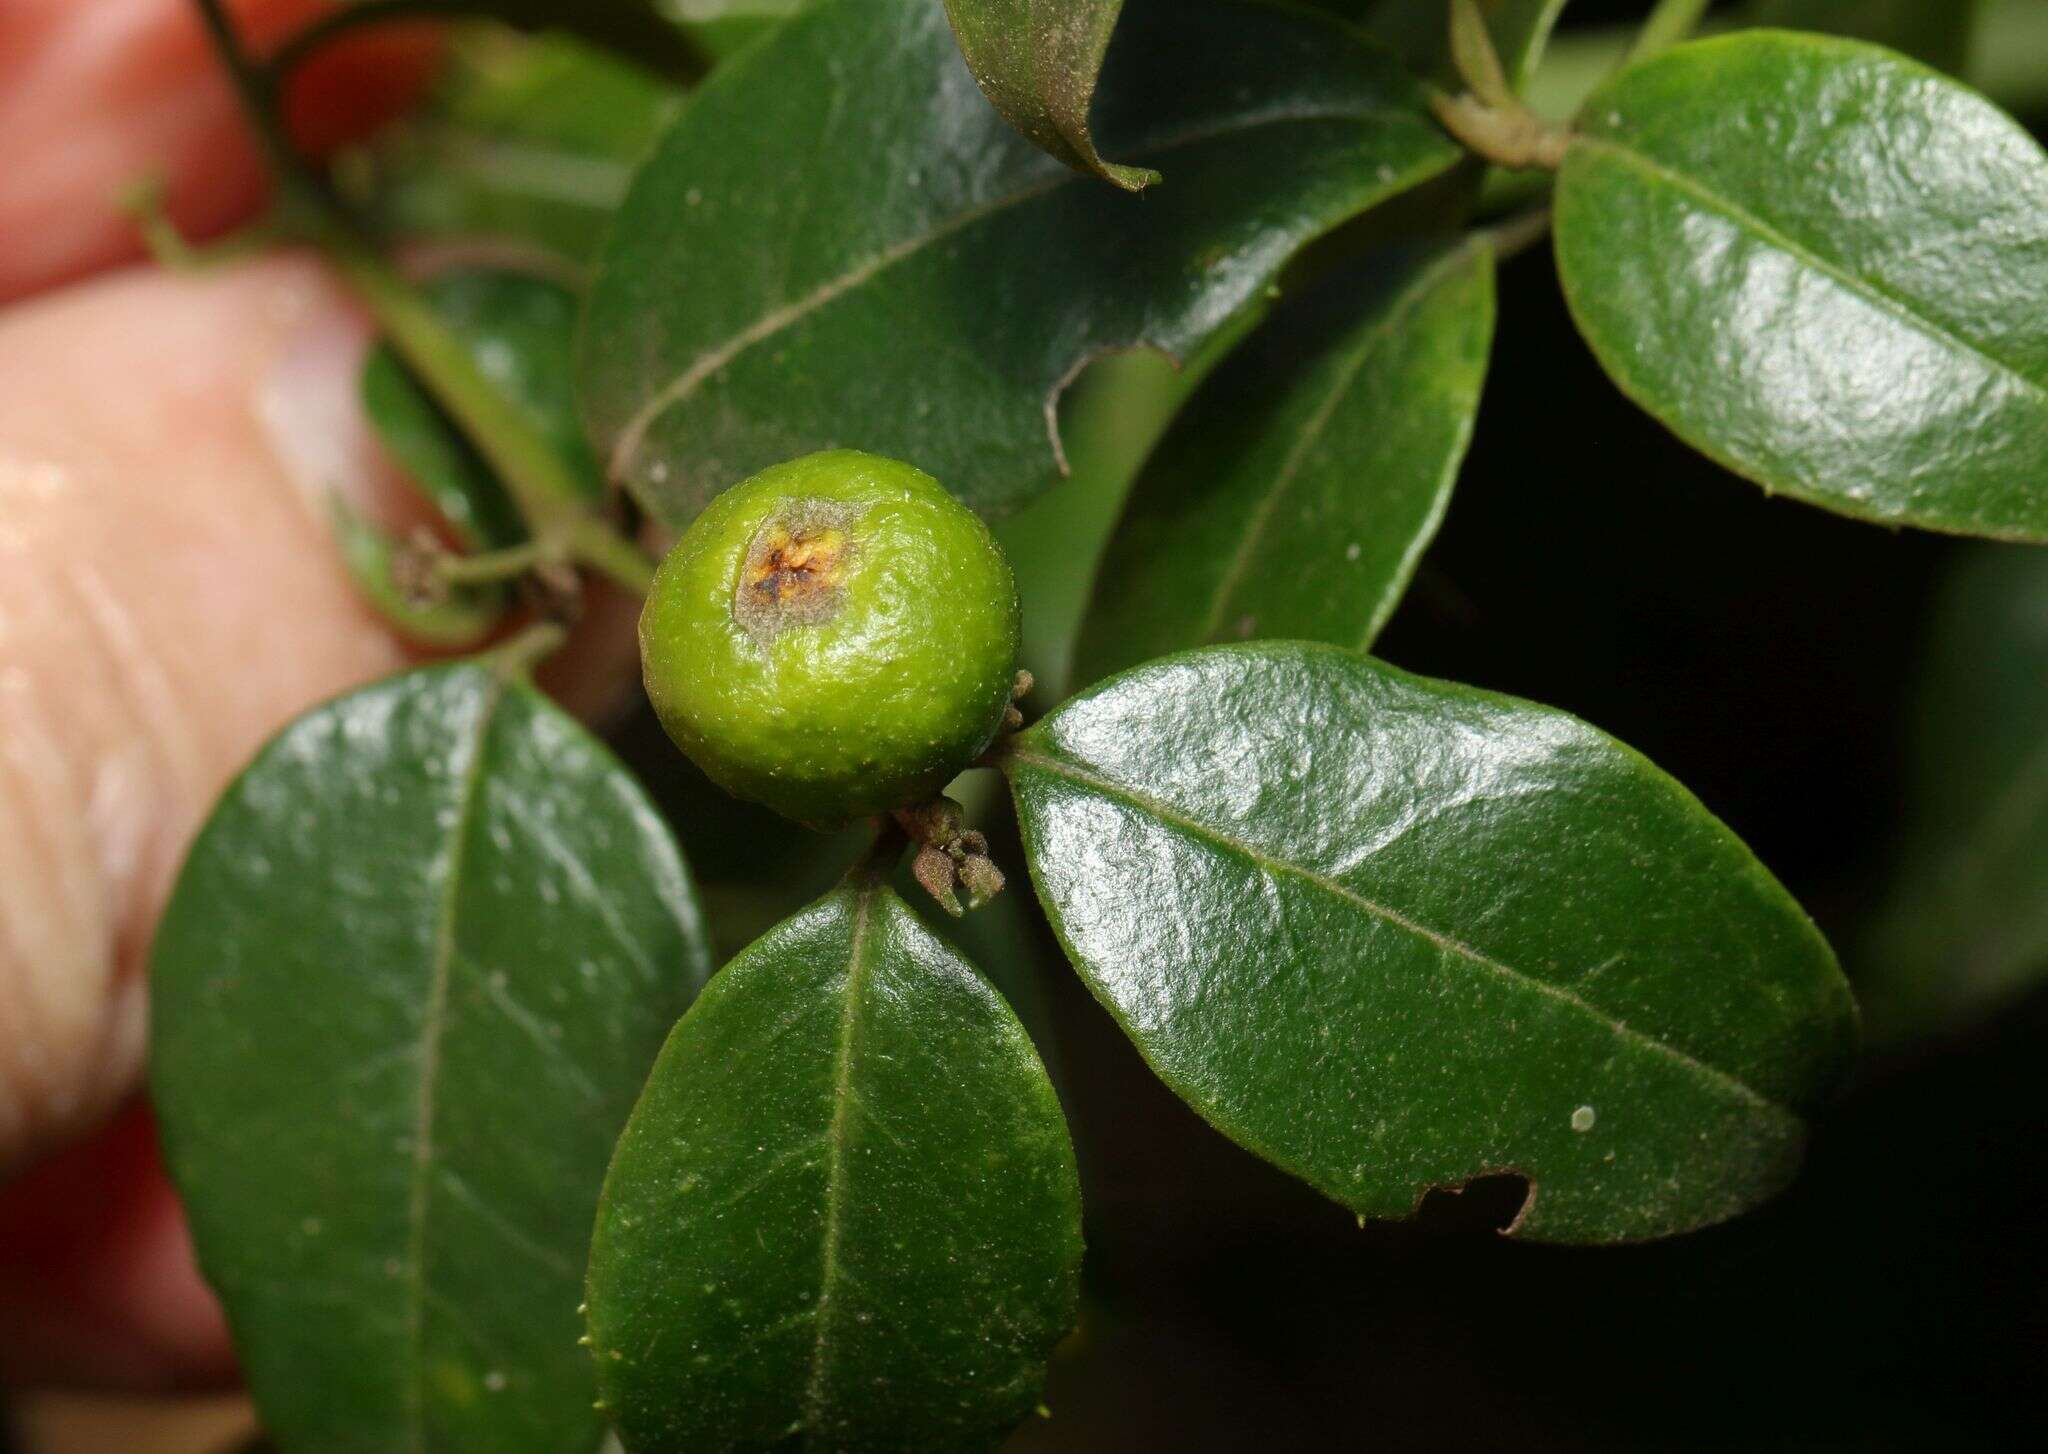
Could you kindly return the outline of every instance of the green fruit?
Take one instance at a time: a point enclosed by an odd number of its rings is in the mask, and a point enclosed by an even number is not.
[[[660,567],[640,621],[646,688],[669,735],[721,787],[807,823],[837,823],[928,799],[985,750],[1000,727],[1011,695],[1020,625],[1014,578],[986,526],[927,474],[901,462],[844,450],[813,454],[768,469],[720,494],[685,532]]]

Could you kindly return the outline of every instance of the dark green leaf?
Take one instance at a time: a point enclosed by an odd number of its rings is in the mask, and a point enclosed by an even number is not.
[[[944,0],[966,64],[985,94],[1005,119],[1053,157],[1133,192],[1160,180],[1157,171],[1104,162],[1089,131],[1089,115],[1102,62],[1124,0]]]
[[[667,11],[713,64],[721,64],[805,5],[808,0],[733,0],[705,5],[685,0],[666,0]]]
[[[471,353],[479,369],[570,463],[593,499],[602,493],[603,483],[575,412],[571,360],[577,305],[576,296],[556,282],[501,269],[466,268],[439,273],[421,286],[424,297]],[[507,546],[524,538],[524,529],[505,490],[486,463],[387,342],[380,342],[366,358],[360,383],[365,412],[381,440],[447,522],[461,546],[473,550]]]
[[[1822,31],[1889,46],[1952,74],[1960,72],[1969,54],[1971,40],[1984,8],[1981,0],[1753,0],[1745,17],[1753,24],[1800,30]]]
[[[1734,837],[1677,784],[1614,740],[1552,709],[1405,674],[1339,648],[1282,643],[1200,649],[1114,677],[1022,733],[1008,759],[1033,876],[1054,926],[1083,976],[1162,1078],[1221,1131],[1367,1217],[1403,1216],[1427,1188],[1512,1170],[1531,1182],[1516,1230],[1542,1241],[1593,1242],[1662,1236],[1730,1217],[1779,1189],[1795,1171],[1807,1113],[1845,1067],[1855,1041],[1854,1007],[1829,949],[1801,910]]]
[[[515,271],[471,268],[441,272],[423,285],[423,293],[436,312],[468,346],[479,369],[574,469],[593,500],[603,493],[603,478],[581,428],[574,391],[573,350],[580,300],[558,282]]]
[[[1444,512],[1476,415],[1494,322],[1491,249],[1475,240],[1432,252],[1381,253],[1369,283],[1355,271],[1292,301],[1212,375],[1147,461],[1124,519],[1105,556],[1077,654],[1082,681],[1190,645],[1258,635],[1306,638],[1364,647],[1391,613]]]
[[[1922,681],[1912,755],[1908,827],[1902,871],[1868,945],[1860,985],[1870,1010],[1874,1038],[1896,1039],[1948,1029],[1997,1006],[2048,975],[2048,552],[1985,546],[1967,558],[1939,600]]]
[[[977,93],[938,7],[925,0],[825,0],[720,70],[693,101],[636,180],[603,256],[581,338],[579,378],[586,416],[610,452],[611,471],[665,522],[681,525],[715,492],[765,465],[818,447],[858,447],[918,462],[978,509],[1007,509],[1051,483],[1058,465],[1051,409],[1067,379],[1104,350],[1145,345],[1184,356],[1263,292],[1300,243],[1451,164],[1455,152],[1422,115],[1418,90],[1383,56],[1326,19],[1232,0],[1140,0],[1129,7],[1104,73],[1095,126],[1109,154],[1169,164],[1175,180],[1134,198],[1072,173],[1010,130]]]
[[[2048,541],[2048,310],[2038,305],[2048,274],[2048,156],[2016,123],[1974,93],[1890,52],[1858,43],[1753,30],[1684,46],[1625,73],[1591,98],[1557,184],[1556,247],[1565,290],[1580,329],[1620,388],[1689,443],[1768,488],[1859,518],[2004,538]]]
[[[565,1453],[597,1443],[592,1370],[576,1344],[579,1288],[604,1162],[667,1028],[708,974],[705,938],[684,864],[641,790],[598,743],[539,695],[474,664],[394,677],[315,709],[279,734],[228,791],[194,845],[155,941],[152,1084],[170,1166],[189,1212],[202,1267],[227,1306],[244,1371],[268,1429],[293,1451]]]
[[[381,232],[402,237],[495,238],[528,245],[578,265],[590,258],[639,161],[680,105],[680,94],[637,69],[589,47],[556,37],[539,40],[464,34],[455,47],[446,76],[425,108],[343,157],[336,170],[339,184]]]
[[[1075,1165],[1058,1105],[1028,1040],[1007,1006],[976,970],[930,934],[885,885],[844,886],[771,931],[722,970],[670,1038],[620,1143],[606,1184],[591,1256],[588,1318],[604,1397],[632,1454],[709,1450],[964,1451],[990,1448],[1035,1405],[1048,1351],[1074,1318],[1080,1243]]]

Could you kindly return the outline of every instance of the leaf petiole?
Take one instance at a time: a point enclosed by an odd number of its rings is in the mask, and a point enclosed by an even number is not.
[[[196,0],[214,46],[278,179],[281,209],[318,247],[376,318],[393,346],[499,476],[530,533],[543,547],[587,565],[629,589],[644,594],[652,578],[652,565],[634,545],[586,511],[580,479],[551,443],[481,370],[472,354],[420,294],[361,236],[336,198],[299,158],[286,133],[279,110],[276,77],[257,66],[244,49],[219,0]]]
[[[884,880],[893,872],[910,837],[897,822],[889,817],[877,819],[877,833],[840,879],[843,886],[867,887]]]
[[[1552,211],[1548,205],[1542,205],[1507,217],[1480,232],[1480,236],[1490,244],[1497,262],[1504,262],[1542,241],[1551,231]]]
[[[528,625],[499,645],[472,658],[496,674],[502,681],[528,680],[534,668],[563,645],[567,640],[568,628],[557,620],[539,620]]]
[[[166,186],[162,175],[150,174],[132,181],[117,192],[114,204],[134,220],[150,258],[168,271],[184,273],[198,271],[237,260],[293,236],[283,216],[275,211],[228,235],[206,243],[195,243],[186,238],[168,212],[165,204]]]
[[[1698,27],[1708,8],[1709,0],[1658,0],[1657,4],[1640,29],[1623,63],[1625,67],[1643,61],[1685,40]]]
[[[549,541],[532,540],[508,548],[466,555],[448,553],[435,556],[431,569],[436,581],[445,586],[492,584],[510,581],[538,568],[560,560],[559,550]]]
[[[1432,91],[1429,101],[1437,120],[1459,143],[1486,161],[1505,168],[1555,170],[1561,163],[1569,133],[1535,114],[1510,86],[1487,24],[1475,0],[1452,0],[1450,11],[1450,46],[1453,63],[1467,90],[1458,94]]]

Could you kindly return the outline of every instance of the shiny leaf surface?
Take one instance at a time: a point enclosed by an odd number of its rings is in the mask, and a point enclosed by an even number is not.
[[[154,946],[152,1085],[170,1166],[185,1201],[203,1269],[227,1308],[250,1389],[279,1446],[309,1454],[419,1450],[559,1454],[598,1443],[592,1370],[575,1343],[580,1281],[605,1160],[666,1030],[709,972],[691,882],[665,827],[632,779],[585,730],[534,692],[473,664],[396,676],[315,709],[285,729],[230,788],[191,851]]]
[[[2048,976],[2048,552],[1985,546],[1963,560],[1939,599],[1923,670],[1911,756],[1907,831],[1898,879],[1863,954],[1859,986],[1870,1009],[1873,1037],[1894,1040],[1945,1031],[1999,1006]]]
[[[1494,321],[1491,250],[1477,240],[1429,252],[1391,252],[1288,303],[1210,377],[1147,461],[1105,556],[1077,656],[1084,681],[1182,647],[1251,636],[1298,637],[1363,648],[1389,617],[1442,516],[1476,417]]]
[[[1068,703],[1020,736],[1007,760],[1036,888],[1076,967],[1161,1077],[1219,1130],[1367,1217],[1404,1216],[1428,1188],[1510,1170],[1531,1182],[1515,1231],[1542,1241],[1599,1242],[1669,1235],[1734,1215],[1782,1187],[1799,1161],[1804,1119],[1853,1053],[1855,1010],[1830,951],[1804,914],[1734,836],[1673,781],[1614,740],[1552,709],[1409,675],[1335,647],[1275,643],[1194,650],[1117,676]]]
[[[946,8],[967,66],[991,103],[1012,125],[1055,158],[1127,190],[1137,191],[1159,180],[1157,172],[1103,161],[1089,132],[1089,114],[1101,66],[1124,0],[946,0]]]
[[[591,1257],[588,1318],[604,1399],[631,1454],[709,1450],[962,1451],[993,1448],[1036,1404],[1047,1352],[1075,1316],[1080,1239],[1075,1169],[1061,1112],[1029,1041],[1008,1007],[975,968],[933,936],[883,883],[856,880],[779,925],[724,968],[673,1033],[621,1140],[606,1185]]]
[[[976,91],[939,7],[924,0],[825,0],[728,64],[702,89],[637,178],[603,256],[581,338],[579,379],[586,418],[609,452],[609,467],[661,520],[682,525],[713,493],[768,464],[822,447],[856,447],[918,463],[977,509],[1005,510],[1051,483],[1058,469],[1052,405],[1079,366],[1107,349],[1146,345],[1184,356],[1260,295],[1300,243],[1450,164],[1454,151],[1423,115],[1418,89],[1381,53],[1326,18],[1228,0],[1140,0],[1128,6],[1105,70],[1094,119],[1107,154],[1170,166],[1176,181],[1135,198],[1071,172],[1012,131]]]
[[[1821,0],[1754,0],[1744,15],[1753,24],[1799,30],[1820,31],[1886,45],[1952,74],[1960,71],[1969,54],[1971,40],[1985,8],[1980,0]]]
[[[573,394],[572,351],[578,303],[573,292],[548,279],[505,269],[461,268],[439,273],[421,285],[422,296],[468,349],[479,370],[567,461],[593,500],[603,492],[602,477],[581,430]],[[365,360],[360,386],[365,413],[389,452],[407,470],[465,547],[480,549],[513,544],[525,533],[509,498],[487,464],[386,341],[378,343]]]
[[[1626,72],[1590,99],[1556,190],[1556,252],[1571,311],[1603,366],[1627,394],[1693,446],[1769,488],[1859,518],[2004,538],[2048,540],[2048,317],[2038,303],[2048,279],[2048,156],[2016,123],[1974,93],[1893,53],[1858,43],[1755,30],[1685,46]]]

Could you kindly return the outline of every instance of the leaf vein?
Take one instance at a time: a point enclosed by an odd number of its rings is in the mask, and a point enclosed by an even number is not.
[[[1918,310],[1913,300],[1900,295],[1829,260],[1732,199],[1630,147],[1609,139],[1580,135],[1573,144],[1610,155],[1625,165],[1667,184],[1728,221],[1752,230],[1757,236],[1899,322],[1933,340],[1951,346],[1980,360],[1996,373],[2016,380],[2030,393],[2048,403],[2048,384],[2036,379],[2011,362]]]
[[[615,902],[576,849],[514,792],[498,794],[494,800],[562,870],[572,893],[602,921],[613,939],[647,982],[656,982],[662,977],[646,948],[621,919]]]
[[[410,1445],[417,1454],[426,1452],[425,1316],[429,1292],[425,1278],[426,1229],[433,1165],[435,1103],[455,946],[455,932],[466,845],[481,789],[487,735],[505,695],[505,682],[492,675],[488,695],[478,716],[457,794],[457,816],[450,830],[425,1011],[420,1034],[420,1092],[413,1134],[411,1183],[408,1201],[408,1262],[410,1271],[407,1340],[411,1346],[408,1388]]]
[[[965,209],[928,230],[900,239],[798,298],[769,311],[721,343],[699,352],[689,365],[638,408],[620,432],[610,458],[610,477],[621,480],[628,474],[655,419],[694,393],[703,382],[745,351],[779,333],[904,260],[998,212],[1033,201],[1073,184],[1094,185],[1094,180],[1055,163],[1057,169],[1011,191]],[[1418,115],[1384,107],[1325,107],[1283,111],[1189,128],[1142,150],[1147,159],[1222,136],[1259,127],[1331,120],[1389,120],[1423,127]]]
[[[1269,875],[1291,875],[1355,906],[1392,927],[1430,942],[1446,955],[1559,1002],[1599,1023],[1617,1038],[1676,1063],[1692,1075],[1750,1105],[1797,1122],[1797,1114],[1734,1075],[1636,1029],[1567,988],[1507,965],[1451,935],[1403,914],[1312,868],[1266,855],[1252,845],[1174,809],[1140,791],[1083,768],[1027,750],[1015,750],[1010,759],[1066,779],[1124,803],[1247,860]]]
[[[867,966],[864,962],[874,899],[880,886],[871,880],[859,889],[842,1010],[837,1030],[832,1082],[833,1108],[826,1139],[825,1219],[821,1235],[819,1292],[816,1300],[811,1365],[804,1396],[804,1425],[812,1433],[819,1431],[826,1390],[826,1368],[831,1338],[831,1315],[835,1306],[834,1289],[845,1277],[838,1265],[843,1232],[846,1171],[846,1146],[853,1103],[852,1079],[860,1022],[860,1005],[866,990]]]
[[[532,1261],[572,1283],[580,1277],[581,1269],[569,1258],[519,1226],[489,1204],[452,1168],[444,1166],[435,1169],[444,1190],[472,1211],[481,1222],[495,1230],[506,1244]]]

